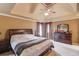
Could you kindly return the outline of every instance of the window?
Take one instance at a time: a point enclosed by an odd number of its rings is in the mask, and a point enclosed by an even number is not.
[[[42,36],[42,24],[40,22],[39,27],[39,35]]]
[[[46,37],[50,37],[51,35],[51,23],[49,22],[37,22],[37,35],[39,36]]]
[[[47,24],[47,33],[49,33],[50,29],[50,24]]]

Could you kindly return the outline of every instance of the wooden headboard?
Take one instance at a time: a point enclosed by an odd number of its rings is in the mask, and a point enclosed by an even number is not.
[[[19,34],[25,34],[25,33],[29,34],[33,34],[33,33],[32,29],[8,29],[5,36],[6,42],[7,40],[8,45],[10,45],[10,40],[12,35]]]
[[[29,34],[33,34],[33,33],[32,29],[8,29],[6,33],[6,38],[9,39],[10,39],[11,36],[17,34],[25,34],[25,33]]]

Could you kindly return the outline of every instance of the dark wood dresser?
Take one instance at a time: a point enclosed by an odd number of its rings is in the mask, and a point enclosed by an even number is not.
[[[54,41],[60,42],[68,44],[72,44],[72,34],[68,32],[54,32]]]

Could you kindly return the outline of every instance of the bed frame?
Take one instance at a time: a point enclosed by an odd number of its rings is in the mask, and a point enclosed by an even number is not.
[[[9,45],[8,49],[11,49],[10,42],[11,36],[17,34],[25,34],[25,33],[29,34],[33,34],[33,33],[32,29],[8,29],[5,35],[5,39],[7,43],[8,47]]]
[[[7,42],[8,48],[9,50],[13,50],[12,49],[10,45],[10,40],[12,35],[19,34],[23,34],[28,33],[29,34],[33,34],[33,33],[32,29],[8,29],[8,31],[6,33],[6,37],[5,37]],[[51,47],[50,47],[45,51],[43,51],[45,52],[40,55],[44,55],[48,50],[50,50]]]

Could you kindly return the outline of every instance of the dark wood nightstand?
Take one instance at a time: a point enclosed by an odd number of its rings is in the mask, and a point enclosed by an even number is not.
[[[0,40],[0,53],[6,52],[9,51],[8,45],[6,41],[7,40]]]

